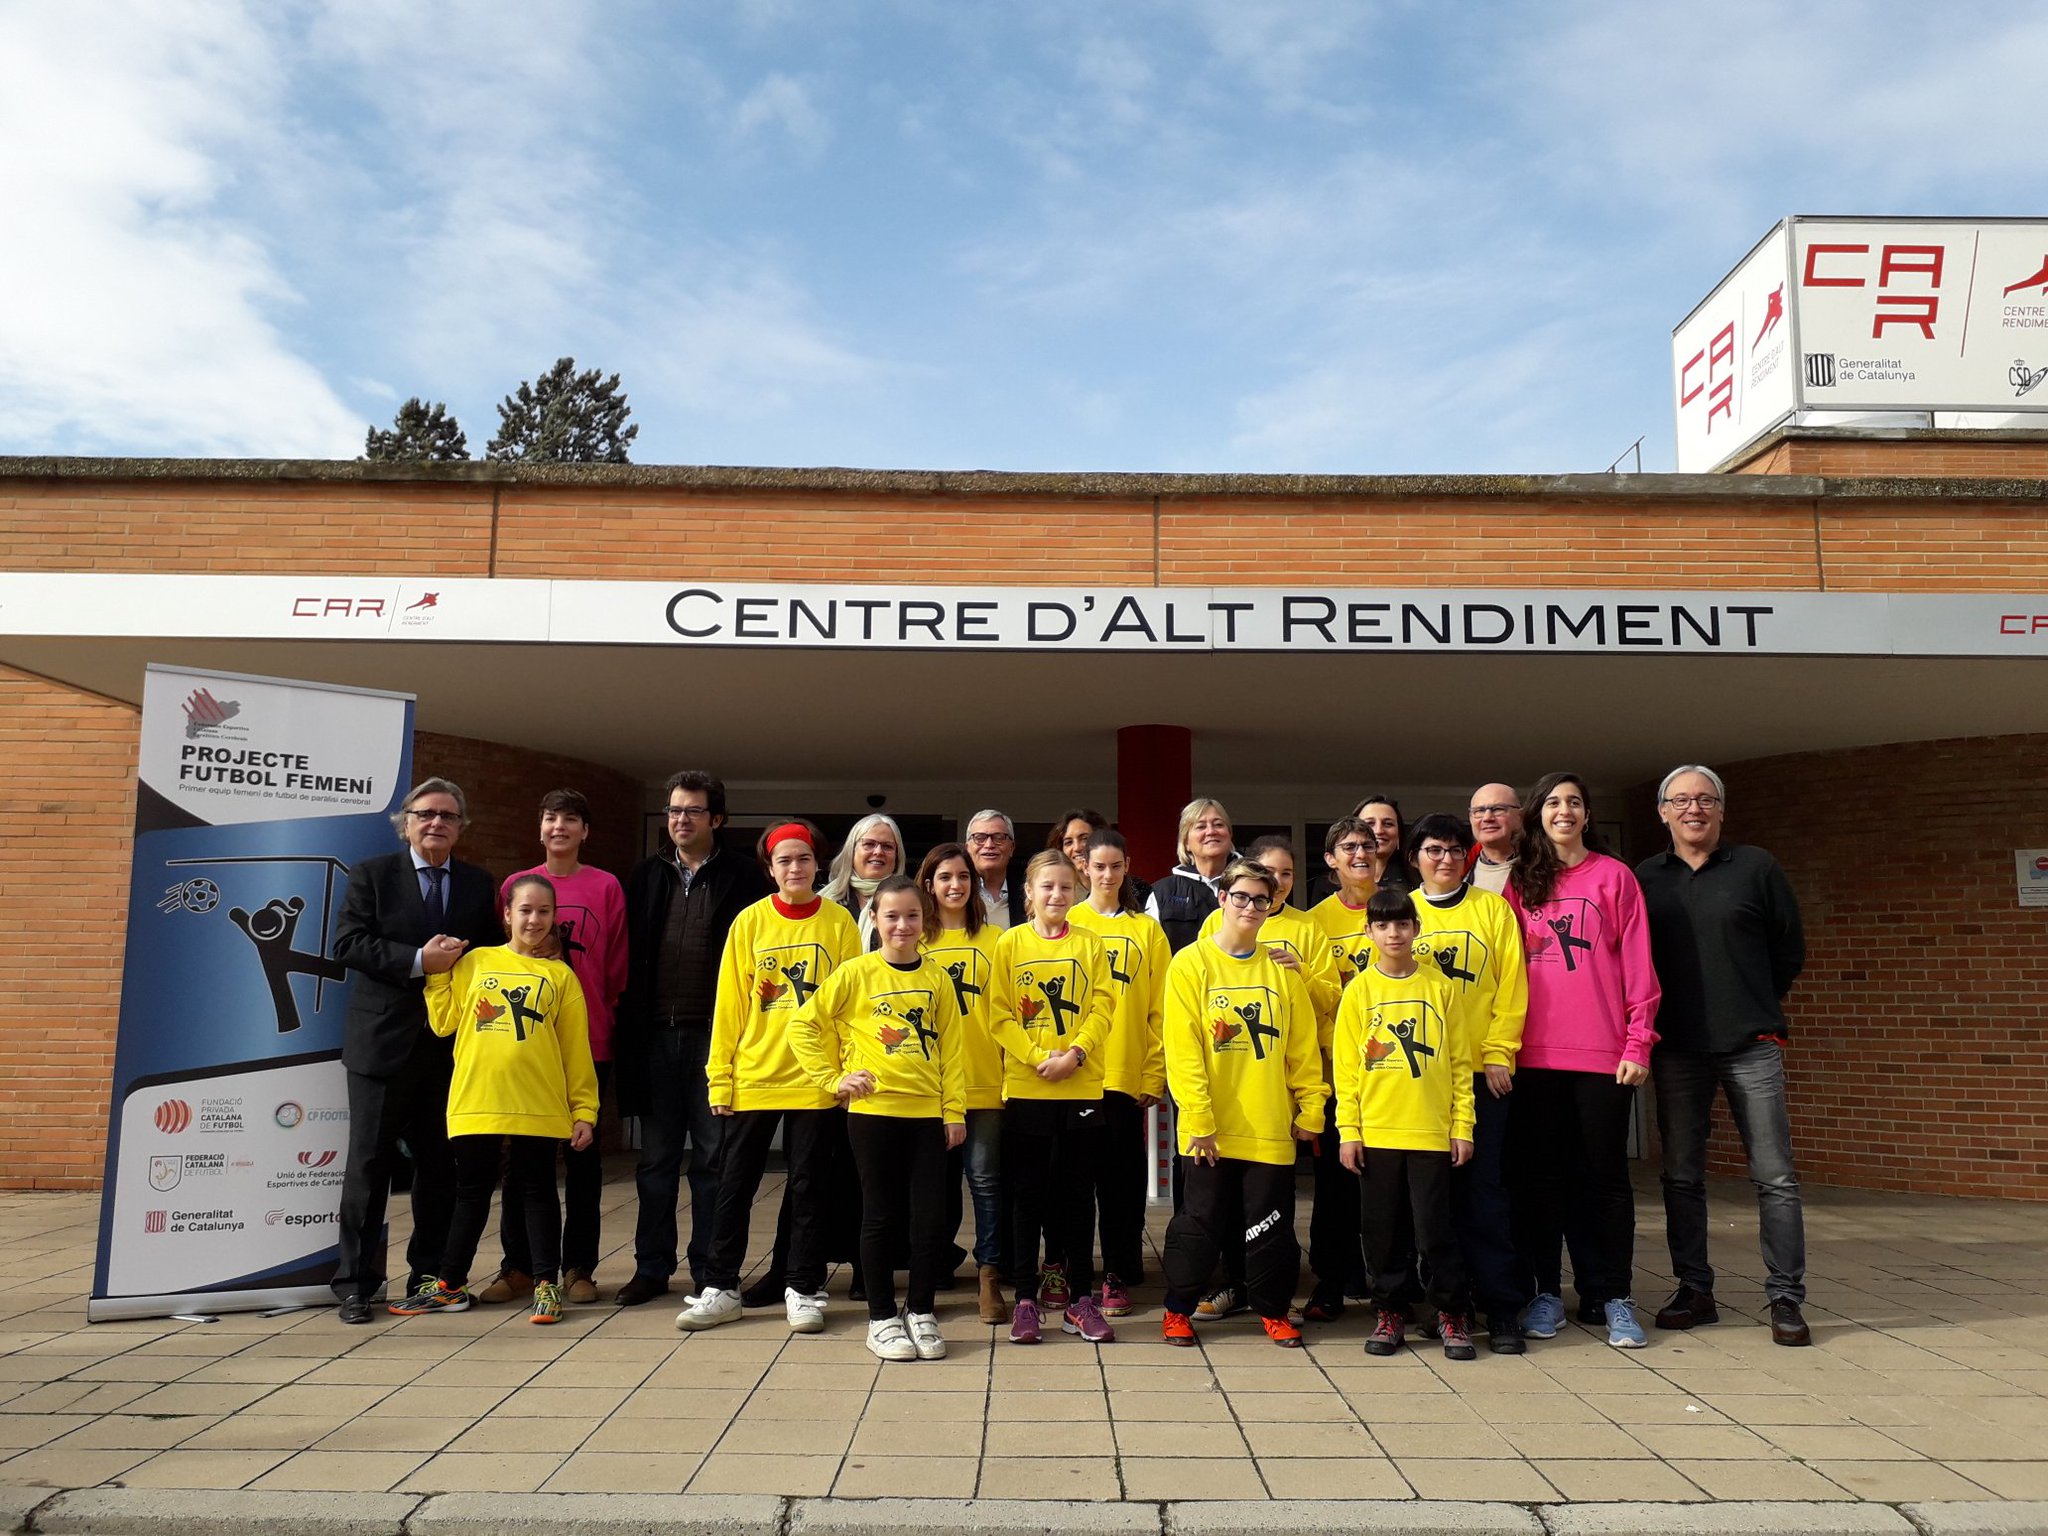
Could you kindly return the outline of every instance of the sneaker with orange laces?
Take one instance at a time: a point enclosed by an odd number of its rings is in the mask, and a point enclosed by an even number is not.
[[[1045,1313],[1064,1312],[1072,1300],[1069,1283],[1064,1264],[1048,1263],[1042,1268],[1038,1293],[1038,1304]]]
[[[1301,1330],[1285,1316],[1279,1317],[1265,1317],[1261,1319],[1267,1337],[1276,1345],[1286,1348],[1300,1348],[1302,1344]]]
[[[1167,1345],[1181,1347],[1193,1347],[1197,1341],[1191,1318],[1186,1314],[1169,1310],[1164,1313],[1162,1323],[1162,1339]]]

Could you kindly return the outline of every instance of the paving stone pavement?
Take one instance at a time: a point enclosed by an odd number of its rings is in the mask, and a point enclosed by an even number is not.
[[[2048,1216],[2041,1205],[1809,1189],[1811,1350],[1769,1343],[1748,1186],[1723,1183],[1712,1190],[1723,1324],[1621,1352],[1577,1325],[1522,1357],[1448,1363],[1427,1344],[1388,1361],[1365,1357],[1363,1313],[1311,1330],[1305,1350],[1274,1349],[1248,1317],[1205,1326],[1197,1350],[1160,1345],[1158,1282],[1140,1287],[1118,1343],[1098,1349],[1055,1332],[1038,1348],[1014,1348],[975,1321],[970,1286],[941,1296],[946,1360],[881,1366],[862,1347],[864,1310],[835,1295],[823,1336],[791,1337],[778,1308],[694,1337],[674,1330],[675,1297],[637,1309],[579,1307],[552,1329],[504,1307],[346,1328],[328,1311],[86,1325],[97,1196],[0,1194],[0,1234],[11,1261],[0,1283],[0,1528],[80,1531],[222,1529],[231,1516],[283,1536],[301,1531],[482,1529],[511,1495],[524,1529],[674,1528],[841,1536],[887,1515],[893,1529],[1170,1530],[1185,1536],[1306,1528],[1334,1500],[1350,1526],[1617,1536],[1624,1530],[1768,1530],[1785,1510],[1788,1530],[1954,1536],[2048,1530]],[[1651,1310],[1670,1285],[1653,1183],[1639,1189],[1638,1297]],[[607,1187],[605,1295],[630,1272],[631,1169],[616,1164]],[[764,1252],[781,1181],[771,1177],[757,1206],[757,1253]]]

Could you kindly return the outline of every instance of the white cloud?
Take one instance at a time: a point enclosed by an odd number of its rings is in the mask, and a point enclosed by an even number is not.
[[[10,422],[9,446],[26,451],[131,451],[278,456],[346,455],[359,450],[362,427],[320,374],[278,331],[277,317],[296,303],[266,243],[219,205],[233,181],[232,161],[260,155],[280,112],[273,85],[282,72],[269,35],[248,13],[230,6],[138,2],[11,7],[0,17],[0,196],[7,208],[11,235],[0,243],[0,289],[15,297],[0,309],[0,417]]]
[[[753,138],[770,129],[781,132],[800,153],[811,158],[822,152],[831,139],[830,123],[822,112],[813,104],[805,84],[782,73],[771,73],[739,102],[733,116],[734,129],[743,138]]]

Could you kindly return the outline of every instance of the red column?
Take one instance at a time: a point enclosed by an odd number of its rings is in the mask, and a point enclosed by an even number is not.
[[[1192,732],[1187,727],[1152,724],[1118,728],[1117,793],[1117,826],[1128,841],[1133,872],[1149,882],[1168,874],[1176,861],[1175,849],[1179,815],[1192,796]]]

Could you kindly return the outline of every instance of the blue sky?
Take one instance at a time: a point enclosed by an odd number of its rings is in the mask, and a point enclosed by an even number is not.
[[[506,4],[355,0],[326,5],[0,0],[0,293],[0,452],[351,457],[408,394],[448,402],[480,457],[502,395],[564,354],[624,375],[645,463],[1379,473],[1601,470],[1641,434],[1646,469],[1670,469],[1669,329],[1785,213],[2044,214],[2039,63],[2048,56],[2048,10],[1972,4],[1347,3],[1343,0],[729,0],[725,3]]]

